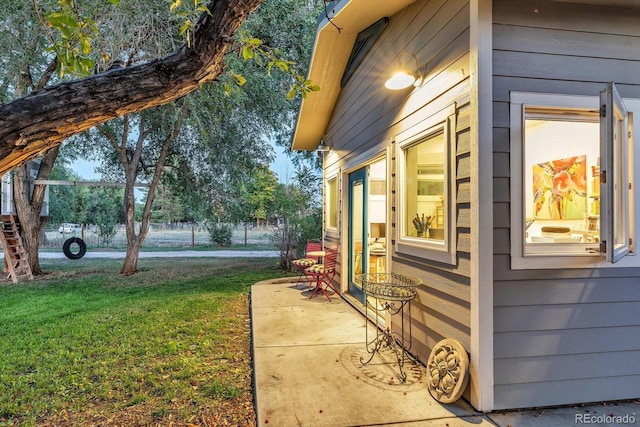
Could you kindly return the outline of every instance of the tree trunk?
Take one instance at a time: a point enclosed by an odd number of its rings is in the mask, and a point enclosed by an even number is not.
[[[208,11],[201,15],[196,26],[190,47],[183,46],[171,55],[148,63],[105,72],[86,78],[61,84],[35,92],[0,106],[0,176],[43,151],[60,145],[65,139],[116,117],[171,102],[216,79],[224,71],[224,56],[228,48],[233,42],[233,36],[245,19],[263,0],[213,0],[208,5]]]
[[[39,235],[42,224],[40,217],[40,210],[36,212],[31,203],[29,180],[26,165],[22,165],[15,170],[13,178],[14,186],[14,200],[19,223],[20,223],[20,232],[24,248],[27,254],[27,258],[33,274],[38,275],[44,274],[39,263]]]
[[[14,200],[16,208],[16,212],[21,226],[21,235],[30,266],[34,275],[39,275],[44,274],[39,263],[39,250],[40,238],[43,234],[42,228],[45,221],[41,216],[42,209],[46,192],[46,186],[42,185],[35,185],[32,195],[30,192],[30,178],[27,171],[26,164],[16,169],[14,176],[14,183],[15,189]],[[40,167],[38,172],[37,179],[48,179],[56,159],[58,155],[59,147],[56,147],[45,154],[41,160]]]
[[[138,132],[138,140],[131,158],[128,157],[127,148],[125,143],[120,146],[111,138],[112,143],[117,151],[125,173],[125,191],[124,200],[125,222],[127,241],[127,250],[124,263],[120,273],[126,275],[137,273],[137,263],[139,252],[148,232],[156,189],[163,171],[170,145],[175,140],[179,133],[184,119],[188,112],[187,104],[183,104],[177,113],[172,130],[164,139],[155,166],[155,170],[150,183],[144,208],[139,233],[135,229],[135,198],[134,185],[136,181],[145,138],[149,134],[145,129],[144,119],[140,121]],[[128,135],[123,135],[123,139],[126,141]],[[106,131],[105,136],[109,137]],[[125,117],[126,122],[129,117]]]
[[[141,244],[137,238],[133,241],[128,240],[127,250],[125,256],[123,265],[120,271],[121,274],[126,275],[130,275],[134,274],[138,271],[137,267],[137,263],[139,258],[139,252],[141,248]]]
[[[136,233],[135,226],[135,198],[133,182],[135,182],[135,175],[132,180],[128,175],[125,190],[124,206],[125,210],[125,227],[127,239],[127,249],[123,265],[119,273],[125,275],[131,275],[137,273],[137,265],[139,254],[142,244],[146,237],[148,229],[144,220],[139,233]],[[147,197],[152,197],[151,194]]]

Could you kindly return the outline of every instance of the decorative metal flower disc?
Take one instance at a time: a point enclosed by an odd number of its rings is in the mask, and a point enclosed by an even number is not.
[[[452,403],[458,400],[464,391],[468,381],[468,371],[469,361],[467,352],[460,343],[452,339],[444,339],[436,344],[429,357],[427,365],[428,385],[430,394],[438,401],[442,403]]]

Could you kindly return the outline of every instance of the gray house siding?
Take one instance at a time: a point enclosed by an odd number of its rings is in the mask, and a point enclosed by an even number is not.
[[[470,310],[469,255],[470,179],[469,95],[470,91],[469,70],[469,3],[462,0],[431,0],[416,2],[389,19],[389,25],[343,89],[326,132],[334,149],[332,160],[325,163],[325,176],[343,175],[342,181],[346,180],[346,173],[371,160],[388,149],[387,161],[390,191],[388,195],[389,213],[387,220],[391,236],[387,236],[391,271],[420,277],[424,282],[412,304],[413,338],[412,352],[421,360],[426,361],[433,345],[443,337],[458,339],[467,349],[470,345]],[[395,135],[420,123],[451,105],[456,105],[456,129],[453,149],[457,158],[456,183],[457,202],[452,205],[457,224],[457,257],[454,265],[438,263],[422,258],[399,253],[394,248],[400,225],[396,216],[397,191],[395,149]],[[382,85],[398,54],[404,51],[414,52],[425,72],[423,85],[415,91],[389,91]],[[348,206],[347,194],[340,196],[339,217],[342,224],[347,220]],[[345,249],[348,236],[337,236],[327,233],[325,244],[341,244]],[[346,266],[341,264],[338,276],[346,275]]]
[[[623,97],[640,99],[640,9],[622,9],[548,1],[524,1],[496,0],[493,7],[494,191],[494,333],[495,409],[553,405],[614,399],[637,398],[640,394],[640,368],[637,362],[640,356],[640,269],[510,270],[510,204],[517,202],[509,199],[510,172],[509,157],[509,97],[511,91],[587,95],[596,96],[609,81],[614,81]]]
[[[469,196],[470,177],[469,126],[469,105],[465,104],[456,111],[455,153],[457,167],[456,171],[457,199],[454,210],[457,230],[456,245],[457,250],[456,263],[452,265],[436,263],[424,258],[415,257],[395,252],[393,257],[392,271],[419,277],[423,279],[424,285],[418,291],[418,295],[412,306],[414,325],[421,325],[416,329],[420,332],[414,336],[414,348],[416,356],[425,363],[431,350],[437,342],[444,338],[457,339],[465,348],[470,349],[470,252],[470,212],[471,206]],[[392,189],[397,189],[397,181],[392,177]],[[393,214],[391,224],[399,224],[397,218]],[[392,210],[397,210],[395,200],[392,200]],[[400,231],[395,229],[394,236]]]

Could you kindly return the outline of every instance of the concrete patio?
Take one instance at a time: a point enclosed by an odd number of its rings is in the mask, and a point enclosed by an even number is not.
[[[624,424],[637,425],[640,421],[640,400],[512,411],[480,413],[463,400],[447,405],[435,401],[428,392],[424,366],[405,364],[407,380],[404,384],[398,380],[393,367],[384,364],[376,357],[365,367],[360,362],[360,357],[369,358],[365,348],[365,327],[371,328],[369,332],[375,334],[375,330],[360,313],[338,295],[333,295],[331,304],[322,294],[309,300],[310,291],[288,278],[257,283],[251,289],[251,306],[257,422],[258,426],[304,426],[311,427],[328,426],[335,427],[358,426],[407,426],[418,427],[435,426],[450,427],[473,426],[527,427],[532,426],[575,426],[585,424],[600,426],[618,425],[614,421],[625,420]]]
[[[360,362],[360,358],[369,359],[365,347],[365,326],[370,328],[370,337],[375,335],[375,329],[365,321],[364,317],[339,296],[333,294],[331,303],[322,294],[309,299],[310,293],[304,285],[297,287],[288,280],[255,284],[251,296],[252,324],[258,425],[281,426],[346,426],[395,425],[490,426],[495,425],[463,401],[449,405],[440,404],[431,397],[427,389],[424,367],[410,362],[404,366],[408,377],[404,385],[397,377],[393,367],[383,363],[377,356],[365,367]]]

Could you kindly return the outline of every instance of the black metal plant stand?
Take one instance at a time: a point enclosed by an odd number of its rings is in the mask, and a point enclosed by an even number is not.
[[[369,319],[369,310],[373,310],[376,326],[379,325],[380,309],[392,315],[400,314],[401,327],[399,332],[392,332],[389,325],[385,325],[385,329],[376,328],[376,336],[370,340],[369,335],[369,327],[365,328],[366,351],[371,355],[366,361],[362,357],[360,361],[362,365],[367,365],[377,353],[388,364],[393,363],[386,360],[380,352],[384,347],[392,350],[397,361],[399,378],[402,382],[406,381],[407,376],[403,369],[408,353],[412,345],[411,314],[411,302],[416,296],[416,287],[423,283],[419,278],[393,273],[369,273],[358,275],[357,280],[361,282],[362,288],[366,296],[365,313],[366,318]],[[408,316],[408,335],[405,334],[405,311]],[[370,299],[375,300],[375,306],[373,306]]]

